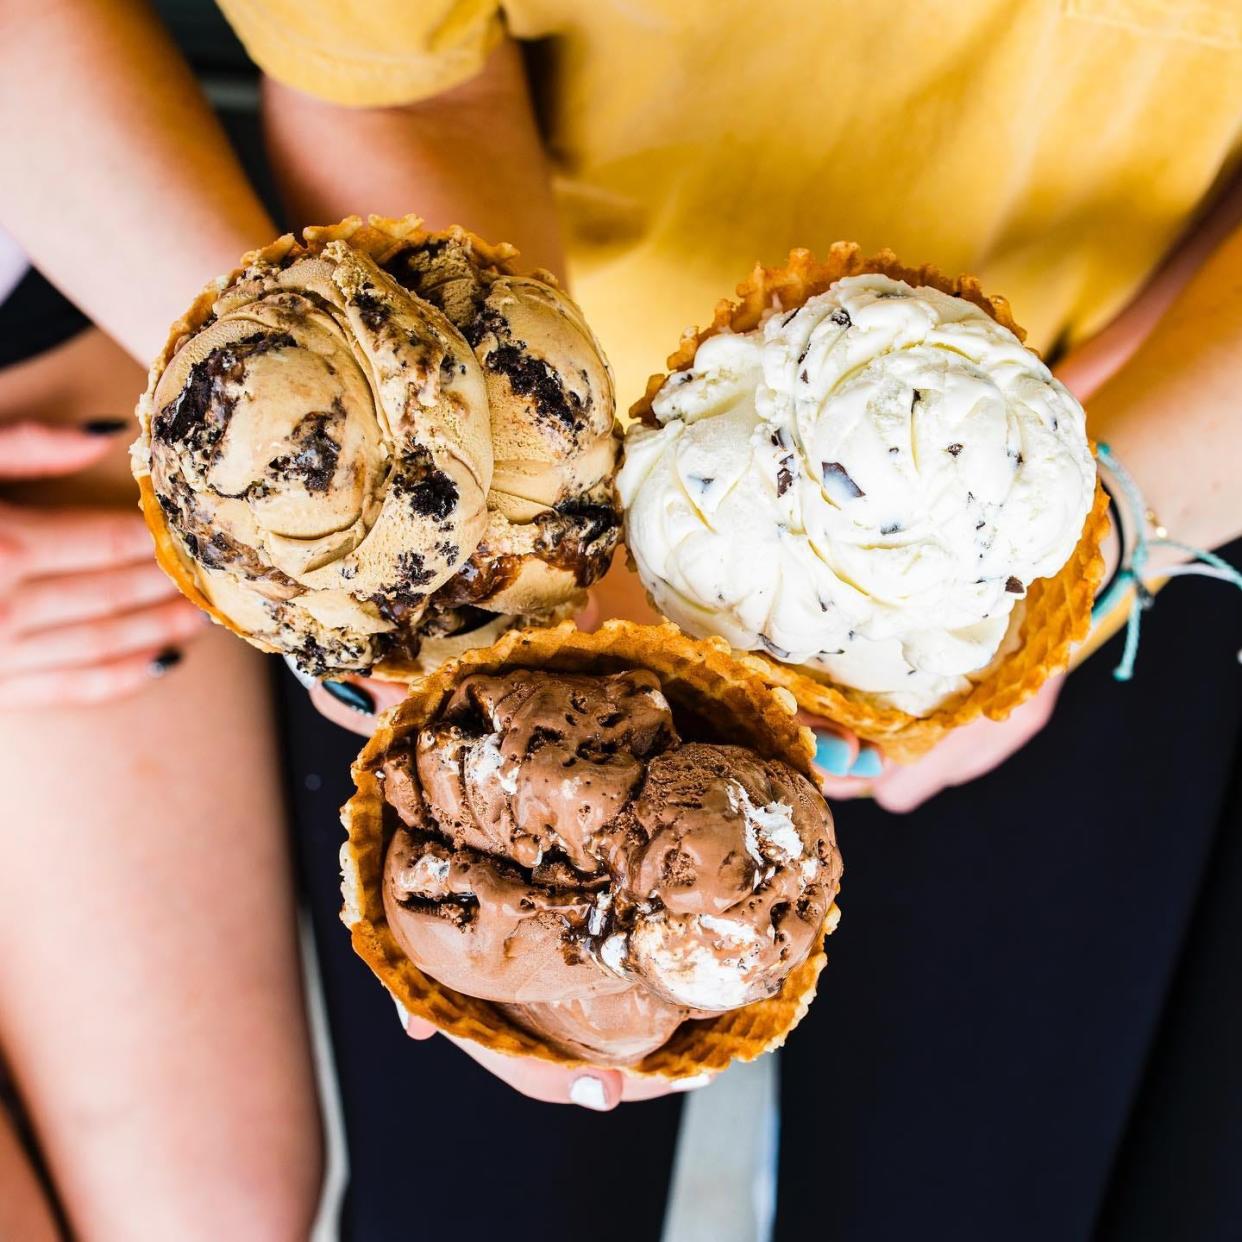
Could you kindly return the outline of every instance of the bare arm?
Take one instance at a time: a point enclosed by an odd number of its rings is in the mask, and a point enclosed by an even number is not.
[[[520,248],[524,265],[545,267],[563,276],[563,253],[550,185],[549,164],[536,127],[520,55],[511,40],[500,44],[479,76],[439,96],[412,105],[390,108],[345,108],[318,100],[267,79],[264,84],[264,122],[269,154],[287,205],[297,223],[329,223],[352,213],[397,216],[416,211],[434,228],[458,222],[491,241],[510,241]]]
[[[163,342],[168,327],[207,280],[232,268],[243,251],[269,240],[276,232],[235,158],[224,134],[174,45],[142,0],[6,0],[0,8],[0,114],[5,136],[0,146],[0,221],[52,281],[145,365]]]
[[[1242,425],[1242,229],[1238,229],[1199,267],[1133,357],[1101,387],[1088,404],[1089,426],[1094,437],[1108,442],[1141,485],[1152,508],[1176,539],[1203,547],[1214,547],[1242,533],[1242,492],[1237,482]]]

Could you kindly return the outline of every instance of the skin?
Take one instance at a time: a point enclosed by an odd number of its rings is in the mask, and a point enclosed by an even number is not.
[[[87,438],[73,428],[141,385],[141,370],[98,332],[66,347],[0,376],[0,459],[29,473],[59,473],[48,507],[38,507],[38,481],[22,484],[23,504],[7,504],[2,530],[8,548],[20,547],[19,576],[7,578],[0,641],[0,787],[4,788],[6,874],[0,910],[0,1047],[23,1093],[62,1205],[81,1238],[304,1237],[317,1200],[320,1166],[318,1114],[303,1009],[271,714],[261,657],[207,624],[156,580],[125,460],[125,437]],[[77,353],[91,354],[91,394],[38,407],[41,425],[28,424],[26,399],[42,374],[50,387]],[[0,1198],[37,1215],[37,1189],[13,1157],[0,1165]],[[185,657],[161,679],[151,676],[152,657],[171,642],[180,643]],[[66,504],[76,486],[91,506]],[[228,780],[204,781],[206,772],[226,773]]]
[[[20,1239],[24,1242],[58,1242],[60,1232],[43,1191],[12,1127],[0,1113],[0,1186],[4,1192],[0,1197],[0,1239]]]
[[[185,289],[232,265],[240,251],[273,231],[240,176],[183,67],[137,4],[14,1],[0,20],[7,62],[0,66],[0,106],[40,121],[22,125],[0,158],[0,180],[17,188],[1,206],[9,228],[51,274],[138,356],[150,355],[185,300]],[[331,219],[358,205],[395,214],[417,200],[433,225],[463,219],[489,235],[510,237],[523,246],[530,261],[560,267],[545,166],[514,49],[502,46],[481,77],[433,101],[403,109],[357,110],[328,119],[317,104],[274,87],[267,93],[271,141],[291,201],[306,218]],[[1184,350],[1166,341],[1166,357],[1177,358],[1186,387],[1150,401],[1156,364],[1130,372],[1132,393],[1113,398],[1118,414],[1108,436],[1131,464],[1163,460],[1164,440],[1133,415],[1134,397],[1147,398],[1152,412],[1189,393],[1192,409],[1204,375],[1226,379],[1234,338],[1202,305],[1212,291],[1234,287],[1204,281],[1189,316],[1207,315],[1214,328],[1207,351],[1186,367]],[[1228,457],[1220,452],[1222,431],[1208,416],[1191,465],[1201,470],[1177,481],[1188,503],[1168,510],[1188,519],[1180,531],[1235,529],[1237,523],[1215,521],[1228,506],[1219,488],[1198,486]],[[59,161],[40,160],[49,143],[40,123],[76,92],[82,115],[93,121],[55,133]],[[35,653],[25,675],[64,667],[86,669],[79,681],[95,677],[104,650],[95,648],[92,662],[62,647],[59,653]],[[527,1068],[504,1067],[502,1075],[534,1094],[570,1099],[570,1090]],[[455,157],[465,143],[492,172],[483,201],[479,185],[461,181]],[[65,167],[100,171],[98,195],[66,196],[61,178]],[[262,773],[243,783],[248,813],[268,811],[250,785],[264,786]],[[298,119],[314,128],[315,142],[297,147]],[[181,691],[170,725],[185,722],[188,690]],[[386,153],[355,168],[359,151]],[[109,722],[91,736],[123,737]],[[119,570],[129,565],[122,553],[104,564]],[[46,746],[20,770],[27,778]],[[336,185],[349,185],[348,197],[334,197]],[[198,136],[192,148],[183,142],[186,131]],[[336,141],[322,142],[332,123]],[[265,891],[262,910],[274,909]],[[246,753],[263,755],[261,742]],[[610,612],[628,612],[619,601]]]
[[[105,326],[0,374],[0,755],[6,864],[0,913],[0,1052],[20,1089],[73,1235],[88,1240],[306,1238],[322,1179],[319,1119],[301,987],[272,713],[262,657],[205,622],[158,577],[125,455],[135,425],[107,438],[82,433],[89,419],[130,417],[150,358],[198,286],[275,233],[183,62],[141,3],[8,0],[0,14],[0,116],[19,117],[0,146],[0,217],[38,265]],[[0,1138],[0,1235],[48,1237],[48,1208],[15,1142]],[[154,677],[152,659],[173,644],[183,659]]]
[[[203,283],[233,268],[243,252],[278,235],[238,165],[225,136],[177,49],[142,0],[8,0],[0,9],[0,117],[20,117],[23,123],[7,125],[0,157],[0,220],[42,271],[145,367],[164,342],[168,329]]]

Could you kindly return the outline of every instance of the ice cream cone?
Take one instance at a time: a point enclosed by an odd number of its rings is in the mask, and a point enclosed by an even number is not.
[[[921,717],[879,703],[865,693],[812,676],[806,670],[755,652],[734,652],[738,660],[773,686],[789,690],[803,711],[821,716],[878,745],[886,756],[902,763],[918,758],[958,726],[984,716],[999,721],[1036,692],[1047,679],[1068,667],[1073,646],[1087,637],[1094,594],[1103,574],[1102,542],[1108,530],[1108,500],[1097,481],[1094,502],[1072,555],[1056,575],[1030,584],[1013,648],[993,661],[969,688]],[[822,261],[803,248],[792,250],[785,265],[769,269],[758,265],[738,288],[736,299],[721,300],[708,327],[688,332],[667,360],[668,372],[651,376],[645,395],[630,408],[630,416],[648,426],[657,426],[651,403],[671,373],[690,369],[700,343],[722,332],[748,332],[756,328],[767,311],[796,309],[843,277],[878,274],[968,300],[1023,340],[1026,334],[1013,320],[1006,299],[985,294],[973,276],[946,277],[933,267],[907,268],[888,250],[868,258],[853,243],[835,243]]]
[[[362,664],[338,666],[396,681],[414,680],[440,661],[456,655],[468,639],[487,644],[506,626],[554,624],[577,612],[587,600],[583,585],[601,566],[574,563],[572,556],[557,556],[555,523],[545,540],[541,523],[565,497],[584,501],[603,489],[611,497],[611,474],[616,452],[616,429],[601,435],[611,446],[595,444],[582,458],[553,464],[566,475],[562,495],[540,493],[551,485],[533,476],[548,463],[526,427],[506,409],[494,407],[493,437],[500,427],[511,460],[501,463],[499,442],[474,455],[477,475],[491,477],[485,511],[450,551],[459,559],[472,547],[475,553],[457,570],[452,601],[441,591],[429,606],[492,614],[494,620],[467,634],[445,627],[430,637],[419,632],[424,645],[416,652],[396,641]],[[597,355],[601,376],[594,376],[606,390],[608,418],[612,418],[612,381],[603,355],[576,307],[558,291],[556,277],[543,270],[521,273],[514,246],[489,243],[457,225],[435,233],[424,229],[417,215],[398,219],[350,217],[335,225],[306,227],[300,241],[290,233],[243,256],[235,270],[210,282],[170,330],[167,341],[150,368],[147,388],[137,406],[140,434],[130,453],[139,488],[141,511],[154,540],[157,560],[184,594],[219,623],[263,650],[302,657],[249,621],[262,616],[263,600],[227,601],[211,598],[221,584],[210,580],[170,518],[169,496],[161,495],[152,472],[152,432],[157,413],[157,387],[191,339],[218,320],[221,297],[260,268],[267,273],[282,271],[301,260],[346,253],[361,256],[378,282],[423,246],[439,252],[456,247],[467,256],[472,270],[509,287],[521,286],[535,307],[563,312]],[[409,582],[416,586],[430,576],[420,561]],[[386,626],[368,615],[363,624],[380,633]],[[328,660],[310,670],[321,675],[336,667]],[[436,593],[429,587],[412,598],[421,601]],[[478,587],[474,595],[462,584],[467,578]],[[458,327],[444,319],[442,326],[455,335]],[[458,335],[463,351],[472,347]]]
[[[535,1057],[568,1066],[585,1064],[505,1018],[496,1006],[446,988],[417,968],[401,950],[385,917],[382,882],[388,835],[377,769],[391,747],[432,720],[458,684],[470,674],[524,668],[580,673],[608,673],[626,669],[648,669],[659,677],[665,695],[681,717],[693,719],[722,740],[748,746],[764,757],[780,758],[804,774],[810,774],[814,738],[796,722],[793,697],[735,662],[723,640],[692,641],[671,625],[653,627],[612,620],[592,634],[568,625],[511,632],[490,648],[470,652],[414,685],[408,697],[384,716],[352,769],[357,791],[341,812],[348,836],[341,850],[344,905],[342,913],[355,949],[408,1012],[429,1021],[444,1032],[510,1055]],[[709,1019],[684,1021],[668,1042],[631,1067],[631,1072],[673,1079],[725,1068],[732,1060],[751,1060],[780,1045],[807,1010],[826,959],[821,947],[789,974],[777,995]],[[839,916],[833,904],[824,931],[831,932]]]

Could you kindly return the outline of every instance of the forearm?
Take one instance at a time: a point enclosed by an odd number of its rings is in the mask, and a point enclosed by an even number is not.
[[[1139,482],[1151,507],[1175,539],[1202,547],[1218,546],[1242,532],[1242,492],[1236,481],[1242,425],[1238,394],[1242,389],[1242,233],[1241,229],[1224,242],[1199,269],[1132,358],[1096,394],[1088,405],[1089,430],[1096,439],[1106,441]]]
[[[501,44],[477,78],[431,99],[398,108],[347,108],[319,101],[267,79],[264,85],[265,133],[272,165],[290,212],[298,224],[332,222],[352,213],[397,216],[416,211],[432,228],[458,223],[493,241],[510,241],[520,249],[525,267],[544,266],[563,276],[563,253],[555,215],[547,158],[536,126],[520,55],[511,40]]]
[[[144,364],[162,344],[168,327],[207,280],[232,268],[243,251],[271,239],[275,231],[185,63],[151,11],[139,0],[6,0],[0,11],[0,117],[4,117],[5,139],[0,145],[0,220],[43,272]]]

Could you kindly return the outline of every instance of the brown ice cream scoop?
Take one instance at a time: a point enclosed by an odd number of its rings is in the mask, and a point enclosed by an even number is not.
[[[140,435],[132,457],[160,561],[192,599],[257,646],[291,655],[313,673],[380,667],[394,677],[422,672],[469,645],[483,645],[523,618],[542,622],[570,611],[609,563],[620,530],[612,484],[616,453],[613,388],[606,361],[577,308],[546,273],[518,276],[511,247],[492,247],[460,229],[427,234],[409,217],[306,230],[304,245],[289,236],[245,257],[241,269],[209,286],[175,329],[139,405]]]
[[[400,948],[417,966],[449,988],[499,1005],[514,1020],[572,1054],[610,1065],[632,1063],[664,1044],[683,1021],[742,1007],[773,995],[819,943],[841,873],[828,807],[809,781],[787,764],[736,745],[683,741],[659,679],[645,668],[595,676],[519,669],[463,678],[436,717],[382,760],[383,793],[394,828],[385,860],[383,898],[387,921]]]

